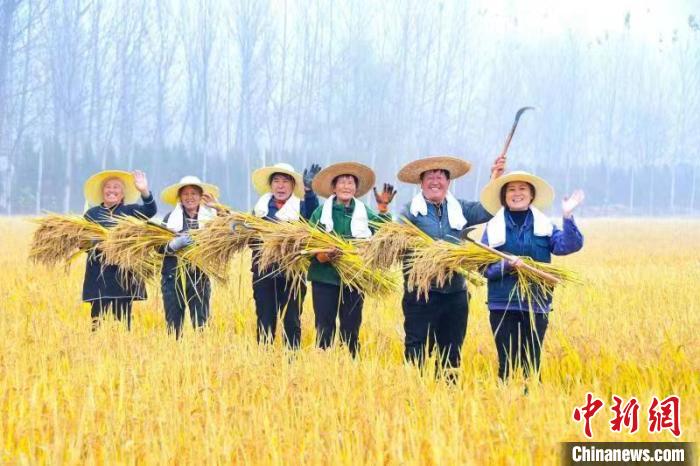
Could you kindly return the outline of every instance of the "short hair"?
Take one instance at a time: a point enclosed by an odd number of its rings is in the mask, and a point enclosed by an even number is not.
[[[505,207],[506,205],[506,199],[505,201],[507,187],[510,183],[519,181],[520,180],[515,180],[505,184],[501,187],[500,194],[500,199],[501,205]],[[528,182],[522,181],[520,181],[525,183],[529,186],[532,197],[533,202],[536,196],[536,189],[534,185]]]
[[[183,186],[178,189],[177,196],[180,197],[181,195],[182,190],[186,188],[187,187],[192,187],[196,189],[199,193],[200,196],[203,195],[204,191],[203,190],[200,186],[196,185],[187,185]]]
[[[124,190],[126,189],[126,185],[123,179],[119,177],[115,176],[108,178],[103,181],[101,186],[102,190],[106,184],[111,181],[116,181],[120,183],[122,187],[123,191]]]
[[[432,170],[427,170],[420,173],[419,177],[421,182],[422,180],[423,182],[424,175],[429,172],[437,171],[441,172],[445,175],[448,180],[450,180],[450,173],[448,170],[444,169],[430,169]]]
[[[273,172],[269,177],[268,182],[269,186],[272,182],[274,177],[277,176],[282,176],[284,177],[294,184],[296,183],[294,177],[286,173],[278,172]]]
[[[359,186],[359,180],[357,176],[350,174],[341,174],[334,177],[331,182],[331,187],[334,189],[339,178],[345,176],[349,176],[353,178],[356,186]]]

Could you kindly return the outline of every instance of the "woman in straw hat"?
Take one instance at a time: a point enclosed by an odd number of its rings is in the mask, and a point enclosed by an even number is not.
[[[330,166],[320,171],[313,181],[314,191],[327,199],[312,215],[310,222],[329,232],[333,232],[344,238],[369,238],[372,234],[370,223],[390,220],[387,207],[396,193],[391,185],[385,184],[383,192],[379,194],[375,192],[380,216],[358,199],[368,193],[374,186],[375,174],[368,166],[354,162],[342,162]],[[359,347],[359,332],[362,319],[363,297],[358,291],[342,284],[339,276],[333,265],[333,261],[338,257],[338,252],[320,252],[313,258],[308,271],[308,280],[312,282],[312,291],[318,347],[325,349],[331,346],[336,330],[336,320],[339,316],[341,341],[347,345],[351,354],[356,357]]]
[[[408,183],[419,185],[421,190],[404,208],[402,215],[433,239],[458,242],[463,229],[488,221],[492,215],[479,203],[456,199],[448,190],[451,181],[465,175],[471,168],[470,163],[452,156],[431,156],[408,163],[398,173],[398,180]],[[426,347],[429,354],[436,346],[441,368],[456,368],[460,366],[461,349],[466,333],[468,313],[468,294],[464,276],[456,275],[441,287],[431,286],[427,298],[420,299],[416,290],[410,292],[405,285],[402,302],[405,334],[405,359],[423,366]],[[497,178],[504,170],[505,158],[498,157],[491,168],[492,178]]]
[[[157,205],[149,189],[146,174],[140,171],[128,172],[116,170],[106,170],[93,175],[85,182],[84,192],[88,208],[84,214],[86,219],[108,228],[113,227],[117,216],[136,216],[150,218],[157,213]],[[100,317],[110,309],[113,315],[120,320],[125,320],[130,329],[132,304],[134,300],[146,300],[145,286],[128,273],[123,276],[114,265],[105,266],[93,247],[88,254],[82,294],[83,301],[91,303],[92,331],[98,329]],[[140,197],[142,204],[136,204]]]
[[[252,181],[256,190],[261,196],[252,210],[255,216],[273,221],[295,221],[303,218],[307,220],[318,206],[318,199],[311,186],[313,177],[320,171],[320,166],[313,164],[301,174],[296,171],[293,166],[285,163],[279,163],[274,165],[260,168],[253,172]],[[296,295],[293,295],[293,285],[277,267],[272,266],[271,270],[260,270],[258,258],[254,253],[252,264],[253,280],[253,294],[256,306],[258,342],[272,342],[275,336],[278,317],[281,313],[284,330],[283,338],[286,346],[291,349],[299,348],[301,340],[301,323],[300,318],[303,302],[306,292],[306,286],[302,283]]]
[[[542,211],[552,204],[555,190],[541,178],[523,171],[515,171],[490,182],[481,192],[481,203],[494,217],[488,222],[482,241],[499,250],[513,255],[510,260],[503,260],[490,265],[485,272],[488,282],[488,307],[499,360],[499,377],[504,381],[514,367],[522,367],[526,376],[532,372],[539,373],[542,345],[547,327],[552,297],[550,292],[544,292],[538,287],[533,287],[532,298],[528,300],[518,295],[516,269],[524,264],[518,256],[526,256],[540,262],[551,263],[551,254],[565,255],[579,251],[583,245],[583,238],[574,221],[572,212],[584,200],[584,193],[578,190],[562,201],[563,229],[558,229]]]
[[[178,259],[175,253],[193,243],[189,231],[198,229],[217,215],[214,209],[205,205],[215,201],[219,193],[218,187],[202,182],[197,176],[185,176],[179,182],[165,188],[161,194],[161,198],[166,204],[175,205],[174,209],[163,218],[163,226],[179,234],[165,247],[161,280],[161,286],[167,327],[169,332],[174,332],[176,339],[180,338],[184,323],[186,308],[189,308],[190,318],[194,328],[201,328],[207,323],[209,316],[209,306],[211,287],[209,277],[196,267],[188,267],[183,278],[178,272]]]

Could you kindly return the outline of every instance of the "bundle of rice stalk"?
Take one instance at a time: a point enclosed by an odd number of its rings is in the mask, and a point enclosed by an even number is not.
[[[311,261],[311,257],[320,252],[338,250],[340,254],[333,264],[340,277],[342,284],[351,288],[367,296],[390,293],[399,286],[395,277],[382,271],[367,265],[363,257],[359,256],[357,247],[354,242],[300,220],[296,222],[283,222],[275,223],[277,228],[262,233],[260,266],[271,267],[275,264],[296,284],[303,283]]]
[[[250,214],[235,212],[228,209],[225,213],[216,217],[204,225],[200,229],[191,231],[190,233],[194,241],[193,245],[182,251],[182,256],[184,260],[194,265],[211,277],[222,283],[226,282],[231,261],[234,256],[253,242],[258,233],[251,222],[257,223],[257,218]]]
[[[357,242],[359,253],[369,267],[375,267],[383,270],[387,270],[401,263],[404,255],[411,250],[426,247],[435,242],[432,238],[409,221],[403,217],[403,223],[386,222],[377,224],[377,230],[371,239]]]
[[[33,221],[39,225],[34,232],[30,248],[29,259],[34,263],[52,267],[62,264],[67,268],[74,259],[82,252],[89,250],[95,242],[102,241],[107,235],[106,228],[79,215],[50,213]]]
[[[469,277],[479,273],[491,263],[498,261],[500,257],[471,243],[454,244],[443,240],[439,240],[413,250],[409,255],[407,261],[408,274],[407,279],[407,287],[409,291],[416,290],[419,297],[427,297],[431,285],[441,287],[451,280],[455,274],[462,274]]]
[[[533,304],[543,305],[544,298],[551,295],[554,289],[555,285],[549,281],[545,280],[532,269],[545,273],[556,278],[562,284],[581,284],[582,282],[576,273],[565,268],[549,263],[538,262],[529,257],[519,257],[528,267],[521,267],[514,269],[517,276],[517,285],[509,299],[513,299],[514,296],[527,303],[531,309]]]
[[[107,237],[101,246],[101,256],[105,265],[116,265],[123,274],[124,278],[130,277],[139,280],[149,280],[156,277],[162,266],[164,247],[176,236],[174,232],[156,223],[130,216],[117,217],[115,226],[111,228]]]

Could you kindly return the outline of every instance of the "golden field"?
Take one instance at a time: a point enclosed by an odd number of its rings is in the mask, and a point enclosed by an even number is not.
[[[497,361],[482,289],[473,290],[460,382],[452,387],[403,363],[403,333],[400,294],[365,302],[361,360],[352,360],[343,347],[325,353],[314,349],[313,312],[308,298],[303,316],[303,349],[294,355],[284,350],[279,339],[271,349],[255,344],[255,318],[247,257],[239,260],[228,288],[214,287],[211,325],[200,335],[188,328],[181,342],[167,336],[159,292],[151,287],[149,301],[135,304],[132,332],[110,322],[92,335],[88,309],[80,301],[84,258],[79,259],[68,274],[29,265],[25,257],[33,226],[24,219],[0,219],[0,266],[3,271],[0,312],[0,463],[5,464],[372,464],[557,464],[560,441],[584,440],[583,425],[572,420],[572,412],[589,391],[607,403],[593,421],[594,441],[674,441],[671,433],[647,433],[647,410],[652,396],[680,395],[682,441],[697,441],[700,428],[700,347],[697,334],[700,329],[700,220],[599,219],[579,222],[586,239],[583,252],[554,261],[580,272],[586,285],[558,289],[545,343],[542,385],[531,384],[527,396],[518,377],[505,386],[497,381]],[[611,395],[640,400],[640,431],[633,435],[609,431]]]

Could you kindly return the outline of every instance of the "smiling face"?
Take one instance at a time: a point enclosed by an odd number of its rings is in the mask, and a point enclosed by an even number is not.
[[[295,181],[291,176],[280,173],[274,173],[270,179],[270,186],[271,192],[276,201],[287,201],[291,196],[295,187]]]
[[[512,211],[524,211],[528,209],[534,198],[533,188],[529,183],[520,181],[508,182],[504,187],[505,191],[504,195],[507,208]]]
[[[353,198],[354,198],[357,191],[357,183],[355,177],[351,175],[340,175],[333,180],[333,193],[335,194],[338,201],[344,203],[348,203]]]
[[[122,180],[118,178],[110,178],[103,183],[102,190],[103,202],[106,207],[111,207],[118,204],[122,202],[124,198],[124,185]]]
[[[203,192],[199,186],[189,185],[181,188],[178,193],[179,198],[181,204],[185,210],[191,213],[197,211],[201,201]]]
[[[450,181],[448,173],[443,170],[430,170],[421,174],[421,188],[424,197],[431,202],[436,203],[442,203],[446,196],[449,187]]]

